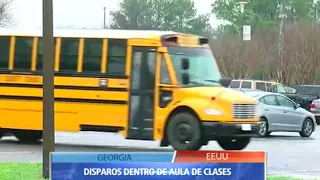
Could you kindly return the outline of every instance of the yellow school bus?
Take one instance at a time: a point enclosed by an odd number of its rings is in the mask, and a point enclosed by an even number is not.
[[[258,119],[255,112],[256,105],[254,100],[238,92],[225,88],[229,81],[223,81],[213,55],[208,45],[208,39],[194,35],[165,31],[102,30],[54,30],[55,52],[55,75],[54,79],[55,87],[55,130],[71,132],[85,131],[118,132],[127,139],[146,140],[155,140],[160,141],[160,147],[171,145],[175,150],[198,150],[210,140],[216,140],[223,149],[234,150],[241,150],[247,146],[258,127]],[[42,139],[42,75],[43,49],[42,32],[38,31],[11,29],[0,29],[0,132],[10,132],[21,141],[37,141]]]

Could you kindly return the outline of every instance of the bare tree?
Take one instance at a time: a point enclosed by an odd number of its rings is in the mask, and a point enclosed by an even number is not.
[[[239,37],[236,37],[233,36],[229,37],[221,37],[212,41],[211,46],[217,60],[219,67],[221,71],[224,76],[234,78],[234,79],[239,78],[248,78],[251,76],[252,70],[251,72],[252,64],[252,60],[255,59],[253,54],[248,53],[250,50],[250,44],[247,44],[247,48],[243,51],[241,40]],[[247,69],[249,68],[250,70]]]
[[[0,27],[10,26],[13,22],[12,20],[11,7],[13,0],[0,0]]]
[[[290,31],[286,33],[288,37],[287,39],[286,46],[289,55],[287,56],[291,59],[291,63],[293,66],[293,71],[291,75],[294,84],[315,84],[317,80],[317,74],[320,69],[320,43],[317,38],[320,34],[320,28],[307,22],[299,22],[299,24],[296,24],[294,28]]]
[[[252,78],[259,73],[261,79],[268,80],[276,80],[286,85],[311,84],[320,83],[320,42],[318,38],[320,35],[320,24],[315,25],[310,22],[297,21],[293,24],[291,23],[285,24],[285,26],[282,30],[281,58],[279,58],[279,28],[256,29],[252,36],[252,40],[246,44],[246,48],[241,47],[241,39],[238,37],[227,35],[215,39],[211,45],[221,71],[223,75],[233,78]]]

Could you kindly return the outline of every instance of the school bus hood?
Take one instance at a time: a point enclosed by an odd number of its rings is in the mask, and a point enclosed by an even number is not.
[[[189,88],[185,88],[184,92],[188,94],[191,94],[202,97],[214,98],[226,100],[231,101],[235,103],[256,103],[256,100],[240,92],[230,89],[222,87],[191,87]]]

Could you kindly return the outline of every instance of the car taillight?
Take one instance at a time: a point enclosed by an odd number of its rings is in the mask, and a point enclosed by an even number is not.
[[[311,107],[311,108],[315,109],[316,106],[314,102],[312,102]]]

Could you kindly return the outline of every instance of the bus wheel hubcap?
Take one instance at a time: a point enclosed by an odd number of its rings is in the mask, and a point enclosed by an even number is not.
[[[191,137],[192,130],[191,132],[192,127],[188,124],[182,123],[184,124],[179,124],[177,127],[177,138],[182,141],[186,141],[190,140],[192,136]]]

